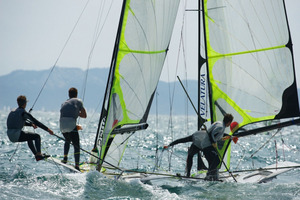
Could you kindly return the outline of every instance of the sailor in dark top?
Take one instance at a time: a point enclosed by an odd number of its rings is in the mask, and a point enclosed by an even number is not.
[[[77,119],[79,117],[84,118],[88,117],[87,116],[84,106],[83,108],[83,102],[79,99],[77,97],[78,92],[76,88],[70,88],[69,91],[69,99],[64,102],[61,107],[60,114],[60,129],[63,134],[65,138],[64,151],[64,158],[62,161],[63,163],[67,163],[68,158],[68,154],[70,147],[70,145],[71,141],[74,147],[75,167],[77,170],[81,170],[79,168],[80,156],[80,141],[78,131],[82,128],[78,125],[76,125]]]
[[[29,147],[33,154],[34,154],[37,161],[44,159],[45,157],[49,157],[50,156],[44,154],[43,156],[41,153],[41,139],[39,134],[34,133],[22,130],[24,126],[32,126],[35,128],[39,127],[53,135],[53,131],[43,124],[37,120],[29,113],[25,110],[27,103],[26,97],[21,95],[17,98],[18,108],[10,112],[7,119],[7,134],[11,142],[23,142],[27,141]],[[35,145],[34,146],[33,141],[35,141]]]
[[[218,170],[217,168],[220,162],[218,154],[216,151],[217,145],[217,141],[223,139],[225,127],[229,127],[234,117],[230,114],[226,114],[223,119],[223,122],[218,121],[212,124],[210,128],[206,131],[197,131],[190,136],[176,140],[169,144],[170,145],[163,148],[168,148],[169,146],[173,146],[180,143],[192,142],[192,143],[188,151],[187,164],[186,169],[188,178],[190,176],[190,172],[192,167],[193,160],[193,156],[200,151],[204,151],[203,152],[209,164],[208,172],[207,175],[206,180],[218,180]],[[203,162],[201,158],[198,158],[198,163],[200,164],[199,168],[203,169],[207,169]]]

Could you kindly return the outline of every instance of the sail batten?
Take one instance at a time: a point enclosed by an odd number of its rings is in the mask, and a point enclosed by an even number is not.
[[[285,45],[280,45],[282,46],[268,47],[270,48],[259,49],[246,51],[242,52],[238,52],[226,54],[218,54],[210,56],[210,58],[228,57],[234,56],[238,55],[247,54],[258,52],[272,50],[283,48],[287,48],[286,47]]]
[[[125,53],[133,53],[148,54],[155,54],[164,53],[168,50],[166,49],[155,51],[146,51],[132,50],[125,49],[121,49],[119,50]]]

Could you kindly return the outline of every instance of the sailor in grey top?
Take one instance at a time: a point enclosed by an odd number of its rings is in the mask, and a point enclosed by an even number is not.
[[[229,126],[233,119],[233,116],[230,114],[225,114],[224,118],[222,123],[218,121],[212,124],[210,128],[206,131],[197,131],[191,135],[187,137],[176,140],[169,144],[170,145],[163,148],[167,148],[170,146],[176,145],[176,144],[188,142],[192,142],[192,143],[188,151],[187,164],[186,170],[187,172],[187,176],[190,176],[190,172],[192,167],[193,160],[193,156],[201,150],[204,154],[209,164],[208,174],[209,180],[218,180],[218,171],[217,166],[221,163],[215,148],[217,147],[217,141],[221,139],[224,135],[225,128]],[[198,162],[200,166],[198,166],[198,170],[203,169],[207,169],[199,155]]]
[[[62,104],[60,112],[60,129],[62,133],[69,132],[71,132],[76,126],[77,119],[80,114],[80,112],[83,108],[83,105],[82,100],[81,100],[77,98],[72,98],[70,99],[69,99]]]
[[[224,135],[225,126],[226,126],[224,122],[216,121],[218,122],[213,123],[207,131],[197,131],[194,133],[193,134],[193,144],[197,146],[201,150],[206,148],[210,146],[220,140]]]
[[[72,144],[74,148],[75,166],[76,169],[79,170],[80,152],[80,140],[78,130],[82,129],[81,128],[80,126],[76,124],[78,116],[79,117],[86,118],[87,116],[85,108],[84,109],[82,100],[78,99],[77,96],[78,93],[76,88],[70,88],[69,91],[69,99],[64,102],[61,107],[60,114],[60,129],[62,133],[65,138],[64,151],[64,158],[62,161],[63,163],[67,163],[68,157],[68,153],[70,148],[70,144]]]

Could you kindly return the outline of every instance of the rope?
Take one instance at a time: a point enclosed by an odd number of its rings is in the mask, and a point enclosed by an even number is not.
[[[103,2],[105,2],[106,1],[101,1],[101,5],[99,7],[98,15],[96,24],[94,34],[92,41],[92,42],[89,54],[87,64],[87,69],[85,74],[85,78],[84,79],[82,88],[83,92],[83,96],[82,99],[84,100],[85,95],[86,91],[86,85],[88,77],[88,73],[93,56],[94,50],[98,40],[104,27],[105,23],[106,22],[108,17],[108,12],[109,14],[111,9],[114,1],[111,1],[110,7],[104,20],[104,22],[100,29],[100,23],[102,18],[101,14],[103,13],[103,9],[104,7]]]
[[[56,167],[60,172],[59,174],[62,175],[63,174],[61,169],[59,167],[57,163],[55,162],[54,162],[52,157],[51,156],[48,158],[44,160],[47,161],[49,160],[47,159],[52,160],[51,164],[52,163],[54,163]],[[47,150],[48,149],[44,148],[42,149],[49,155],[50,155]]]
[[[296,152],[300,152],[296,149],[293,149],[285,144],[285,143],[282,137],[282,133],[281,136],[281,140],[283,144],[283,148],[285,146],[286,147],[290,150]]]
[[[276,158],[276,167],[277,169],[278,159],[277,160],[278,157],[277,144],[275,139],[274,141],[275,142],[275,146]]]
[[[279,133],[280,130],[281,132],[281,128],[279,128],[275,134],[271,137],[268,139],[270,140],[268,140],[257,150],[252,154],[251,154],[250,158],[252,158],[254,155],[255,154],[259,151],[268,143],[269,143],[272,138],[278,133]]]
[[[155,131],[156,135],[156,145],[155,160],[155,165],[153,169],[153,173],[156,169],[156,166],[158,166],[159,159],[158,156],[158,133],[159,132]],[[157,91],[156,93],[156,121],[155,119],[156,130],[158,130],[158,95],[159,95]],[[163,151],[162,152],[163,154]]]
[[[62,171],[56,162],[55,163],[52,157],[50,157],[45,160],[46,161],[48,162],[55,165],[56,167],[60,172],[59,174],[61,175],[64,173]],[[51,162],[49,162],[49,161],[50,161]]]
[[[163,148],[159,157],[158,155],[158,151],[157,149],[156,156],[157,156],[155,161],[155,165],[153,171],[153,172],[157,169],[161,167],[162,158],[163,156],[164,150]]]
[[[107,1],[100,1],[100,7],[99,5],[98,15],[95,28],[94,35],[92,41],[90,50],[87,63],[87,67],[83,82],[82,87],[82,101],[84,101],[85,100],[87,83],[89,71],[93,56],[94,51],[98,40],[101,34],[105,24],[107,21],[108,15],[110,12],[111,11],[114,0],[112,1],[110,1],[110,6],[108,11],[105,17],[104,22],[101,27],[100,23],[102,18],[102,17],[104,6],[105,8],[104,3]],[[103,100],[100,100],[98,106],[97,104],[94,114],[97,109],[102,101]],[[85,140],[85,136],[86,135],[82,134],[83,139]],[[79,117],[78,122],[79,124],[80,119]]]
[[[33,109],[33,107],[34,107],[42,92],[50,77],[59,60],[65,49],[70,39],[82,16],[89,2],[89,0],[88,0],[86,4],[74,26],[65,43],[59,55],[51,69],[50,73],[49,73],[47,78],[39,92],[32,106],[29,111],[30,113]]]
[[[239,160],[239,161],[236,167],[235,168],[235,169],[239,169],[238,168],[241,162],[245,157],[245,153],[246,151],[244,147],[238,143],[235,144],[238,144],[243,150],[243,154]]]
[[[17,146],[9,160],[11,162],[19,147],[19,144],[21,143],[18,142]]]
[[[174,82],[172,91],[171,92],[171,87],[169,83],[168,85],[169,93],[170,113],[169,118],[170,116],[168,127],[168,133],[170,128],[172,140],[174,140],[173,125],[172,117],[174,101],[175,91],[176,87],[175,86],[176,75],[178,71],[179,65],[179,56],[181,52],[181,49],[183,49],[183,54],[185,58],[185,52],[183,46],[182,48],[183,42],[183,34],[185,18],[185,12],[182,13],[184,13],[182,17],[181,33],[180,40],[178,48],[177,59],[176,65],[175,72]],[[171,74],[169,70],[169,64],[168,64],[167,65],[168,75],[168,82],[170,83],[170,77],[169,75]],[[169,156],[169,170],[171,167],[171,162],[172,152]],[[185,5],[183,9],[184,10],[186,9],[187,5],[187,1],[185,1]],[[185,68],[186,70],[186,63],[184,58],[184,62]],[[168,57],[167,58],[167,62],[168,63]]]
[[[169,151],[173,154],[174,154],[175,157],[179,158],[184,161],[186,160],[186,159],[182,157],[177,155],[174,153],[173,152],[173,151],[169,149],[164,149],[168,151]],[[173,147],[172,148],[173,150]]]
[[[129,170],[123,169],[123,170],[120,174],[112,173],[106,173],[104,174],[111,175],[119,175],[118,179],[124,172],[140,173],[144,174],[155,175],[166,176],[176,178],[185,178],[197,180],[204,180],[204,178],[192,177],[182,176],[179,174],[167,174],[163,173],[149,172],[143,171]]]
[[[119,170],[122,171],[123,171],[122,169],[104,160],[103,160],[99,157],[93,154],[82,148],[75,145],[71,142],[69,142],[71,144],[75,147],[79,148],[79,149],[88,154],[91,156],[95,157],[96,158],[101,161],[102,161],[107,164],[114,168]],[[69,141],[67,141],[63,138],[55,134],[52,134],[55,136],[60,139],[66,141],[64,142],[68,142]]]

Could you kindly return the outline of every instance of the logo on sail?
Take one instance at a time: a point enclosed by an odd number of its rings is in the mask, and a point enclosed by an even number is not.
[[[202,73],[200,77],[200,113],[201,117],[202,117],[206,118],[206,78],[205,80],[206,74],[204,73]]]

